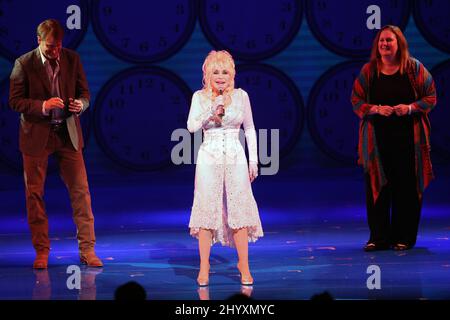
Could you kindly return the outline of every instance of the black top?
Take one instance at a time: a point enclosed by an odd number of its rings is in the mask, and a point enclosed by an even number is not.
[[[371,99],[370,103],[378,105],[383,105],[394,106],[400,104],[412,104],[415,100],[414,91],[406,73],[402,74],[398,70],[395,74],[387,75],[380,72],[379,77],[376,73],[371,87]],[[387,143],[393,145],[413,142],[413,120],[411,115],[398,116],[394,113],[388,117],[377,114],[373,116],[373,122],[378,145]]]

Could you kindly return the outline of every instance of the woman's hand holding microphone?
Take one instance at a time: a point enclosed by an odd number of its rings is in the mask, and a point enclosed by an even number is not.
[[[222,123],[222,119],[225,113],[224,103],[224,99],[223,95],[220,95],[216,97],[213,103],[215,109],[212,116],[211,115],[211,120],[214,121],[217,126],[220,126]]]

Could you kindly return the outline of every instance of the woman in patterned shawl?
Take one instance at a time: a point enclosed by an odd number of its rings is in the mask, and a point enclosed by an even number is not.
[[[430,123],[427,115],[436,105],[436,92],[434,82],[428,70],[416,59],[410,57],[407,42],[401,30],[397,26],[387,25],[380,30],[374,39],[370,61],[364,65],[359,75],[354,82],[351,99],[354,112],[360,117],[358,162],[364,169],[366,184],[366,201],[370,238],[364,248],[367,251],[383,250],[391,248],[395,250],[406,250],[412,248],[416,242],[421,210],[423,192],[433,178],[433,174],[430,156]]]

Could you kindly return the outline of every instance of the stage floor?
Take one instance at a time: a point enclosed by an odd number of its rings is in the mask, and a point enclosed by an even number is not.
[[[309,299],[313,295],[327,290],[335,299],[450,299],[449,227],[429,226],[423,228],[416,247],[409,251],[401,252],[387,251],[367,253],[361,249],[368,231],[365,226],[325,223],[319,226],[280,225],[266,228],[265,236],[250,246],[251,267],[255,281],[253,287],[240,287],[238,270],[234,267],[237,259],[235,250],[218,244],[212,247],[210,285],[206,288],[198,288],[195,281],[198,271],[197,241],[189,237],[185,229],[146,229],[135,231],[97,232],[97,252],[106,265],[102,268],[89,268],[81,265],[81,289],[68,289],[67,282],[69,275],[66,269],[71,265],[79,265],[75,238],[69,234],[62,234],[57,238],[52,238],[52,247],[48,271],[34,271],[31,267],[34,256],[27,234],[5,235],[0,236],[0,299],[113,299],[115,289],[126,282],[136,281],[146,289],[148,299],[179,300],[224,299],[240,291],[257,299]],[[379,267],[381,289],[368,290],[366,282],[369,276],[366,269],[373,264]]]
[[[47,210],[50,217],[51,251],[48,271],[36,271],[31,268],[34,256],[26,221],[21,176],[10,177],[8,188],[0,189],[3,205],[0,229],[0,299],[70,299],[114,299],[115,288],[130,281],[136,281],[145,288],[149,300],[171,300],[226,299],[236,293],[241,292],[255,299],[309,300],[313,295],[327,291],[336,299],[450,299],[450,207],[445,192],[449,179],[436,180],[426,195],[417,245],[411,250],[403,252],[385,251],[366,254],[362,249],[369,236],[365,216],[363,183],[359,175],[350,175],[343,172],[338,176],[282,177],[261,179],[254,186],[254,193],[258,203],[265,236],[250,246],[250,263],[255,282],[252,287],[241,287],[236,266],[236,250],[217,244],[212,248],[210,286],[199,289],[195,282],[198,271],[197,239],[190,237],[187,227],[193,191],[192,179],[155,180],[145,177],[130,179],[92,177],[90,181],[97,232],[97,252],[106,265],[99,269],[81,266],[81,289],[69,289],[67,285],[70,275],[66,272],[70,265],[79,265],[77,246],[67,193],[58,176],[49,176],[46,188]],[[368,266],[380,267],[380,289],[367,289]]]

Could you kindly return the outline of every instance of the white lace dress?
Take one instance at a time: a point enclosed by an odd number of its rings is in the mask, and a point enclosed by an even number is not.
[[[191,235],[198,238],[198,233],[200,228],[213,230],[213,237],[212,244],[219,242],[223,245],[234,247],[232,229],[247,227],[249,242],[255,242],[263,233],[257,205],[252,192],[247,161],[243,147],[239,139],[240,127],[243,126],[248,147],[250,162],[257,162],[257,140],[248,93],[241,89],[234,89],[231,95],[231,104],[226,107],[225,115],[222,120],[222,126],[216,128],[214,123],[208,120],[214,111],[211,100],[200,91],[194,92],[187,124],[189,132],[194,132],[202,128],[204,135],[204,140],[199,149],[196,168],[194,197],[189,226]]]

